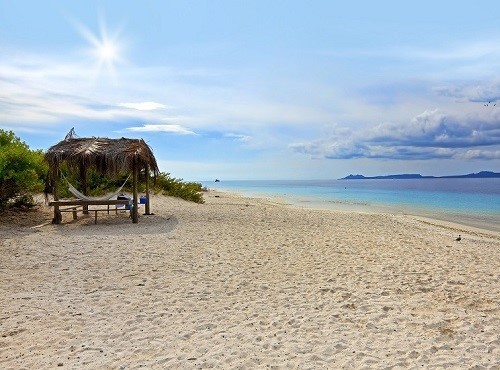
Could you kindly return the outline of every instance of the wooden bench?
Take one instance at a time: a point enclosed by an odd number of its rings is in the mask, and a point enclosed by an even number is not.
[[[115,206],[115,212],[117,213],[119,206],[126,206],[131,204],[130,200],[125,199],[115,200],[92,200],[88,201],[84,200],[63,200],[53,201],[49,202],[49,206],[54,206],[54,216],[53,223],[60,224],[62,220],[62,212],[72,212],[74,221],[77,219],[77,212],[81,210],[82,211],[94,212],[95,216],[95,225],[97,222],[97,216],[98,212],[105,212],[110,213],[110,206]],[[89,206],[107,206],[107,208],[100,208],[88,209]]]

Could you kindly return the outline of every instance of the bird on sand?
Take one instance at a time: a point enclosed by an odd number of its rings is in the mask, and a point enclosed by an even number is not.
[[[461,241],[461,235],[460,235],[454,240],[458,241]]]

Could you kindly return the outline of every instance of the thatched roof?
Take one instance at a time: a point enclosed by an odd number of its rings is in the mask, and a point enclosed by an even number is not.
[[[70,168],[78,171],[82,166],[87,169],[91,168],[104,175],[115,176],[122,172],[131,172],[136,164],[138,170],[144,169],[148,166],[151,172],[155,177],[159,172],[158,165],[150,147],[145,142],[143,139],[130,139],[126,138],[114,139],[93,137],[91,138],[77,138],[73,129],[66,136],[64,140],[48,149],[45,155],[45,158],[52,169],[59,168],[61,163],[65,162]]]

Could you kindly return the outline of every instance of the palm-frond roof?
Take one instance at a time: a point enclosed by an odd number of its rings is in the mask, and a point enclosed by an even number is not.
[[[69,168],[78,171],[83,167],[87,169],[91,168],[104,175],[115,176],[122,172],[131,172],[135,165],[137,169],[143,169],[148,168],[155,177],[159,172],[158,165],[151,149],[143,139],[133,139],[125,138],[113,139],[97,137],[87,138],[78,138],[73,128],[61,142],[49,148],[45,154],[45,158],[52,169],[59,168],[63,161]]]

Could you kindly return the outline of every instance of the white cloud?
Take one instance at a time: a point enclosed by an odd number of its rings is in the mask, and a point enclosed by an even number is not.
[[[223,136],[227,138],[233,139],[244,142],[249,142],[247,141],[251,140],[251,136],[239,134],[232,133],[228,133]]]
[[[488,84],[465,83],[444,85],[433,88],[433,91],[439,95],[454,98],[460,101],[469,100],[467,101],[478,103],[483,103],[483,105],[492,107],[497,106],[496,103],[500,98],[500,80],[496,80]]]
[[[163,109],[167,108],[167,106],[163,104],[154,102],[140,102],[138,103],[119,103],[118,106],[142,111],[146,111],[159,109]]]
[[[457,156],[458,158],[463,159],[478,159],[487,160],[500,159],[500,150],[493,151],[477,150],[469,150],[464,153]]]
[[[126,128],[126,130],[136,132],[160,132],[176,134],[181,135],[197,135],[196,133],[180,125],[174,124],[144,124],[146,125]]]

